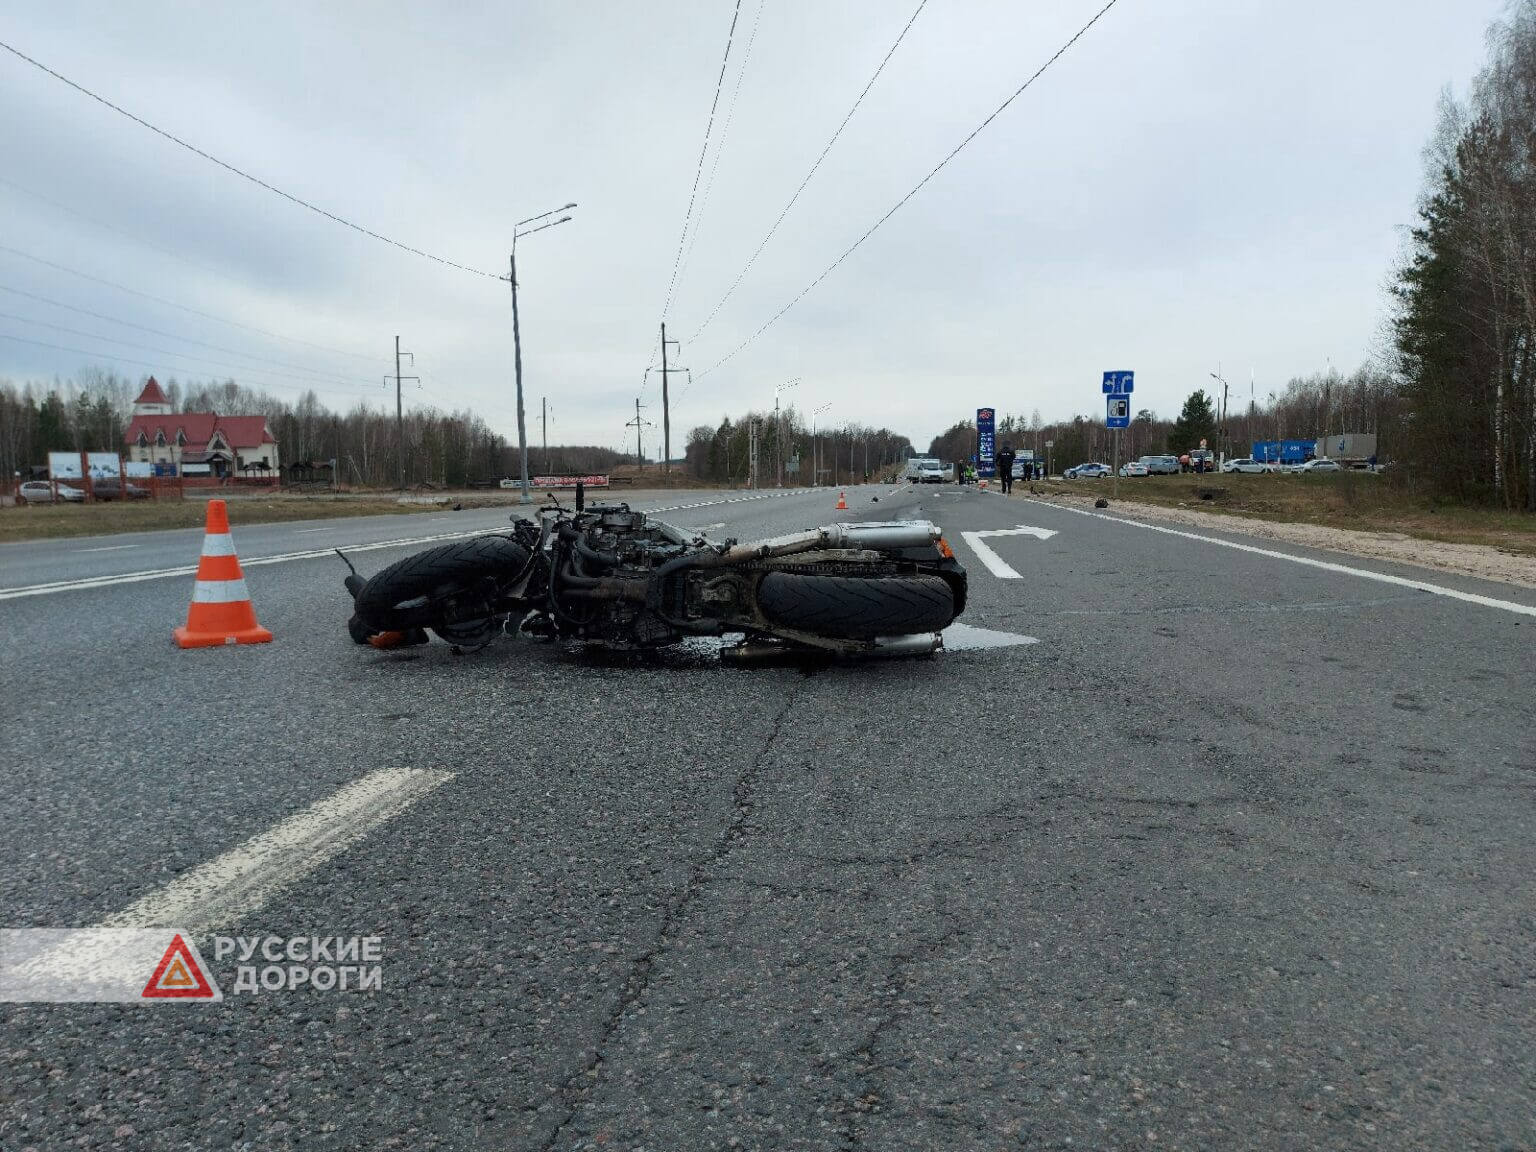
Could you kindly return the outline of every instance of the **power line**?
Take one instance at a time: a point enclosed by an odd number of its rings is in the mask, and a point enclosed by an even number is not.
[[[177,261],[213,274],[225,279],[232,279],[227,271],[186,257],[170,249],[83,213],[58,200],[16,183],[12,180],[0,176],[0,185],[46,204],[58,211],[105,231],[125,238],[132,242],[154,250]]]
[[[751,31],[742,58],[724,124],[715,148],[709,176],[705,183],[703,195],[679,274],[679,279],[686,276],[687,269],[701,229],[702,221],[707,208],[721,157],[732,125],[741,90],[750,61],[762,14],[766,0],[759,0]]]
[[[0,333],[0,340],[7,340],[39,347],[82,355],[119,364],[129,364],[161,371],[167,370],[163,362],[149,362],[94,350],[63,346],[16,336],[6,333]],[[281,390],[303,392],[315,390],[313,384],[303,387],[281,384],[246,376],[248,384],[268,388],[275,388]],[[336,391],[359,395],[364,393],[353,393],[345,389],[330,389]],[[178,355],[177,359],[188,359]]]
[[[756,260],[775,234],[878,79],[887,64],[908,33],[928,1],[920,0],[918,5],[853,104],[794,193],[735,280],[715,305],[703,323],[688,339],[691,343],[705,330],[749,273]]]
[[[0,47],[75,90],[167,140],[240,177],[297,205],[364,235],[451,268],[494,279],[500,278],[496,274],[467,266],[400,242],[361,226],[289,193],[201,149],[145,120],[57,72],[1,40]]]
[[[0,311],[0,318],[51,329],[71,335],[100,340],[191,362],[207,364],[227,372],[232,371],[244,374],[250,369],[168,349],[145,345],[97,333],[72,328]],[[327,382],[298,377],[283,373],[273,373],[281,378],[295,380],[313,389],[363,394],[353,389],[338,386]]]
[[[671,278],[664,303],[662,316],[664,320],[669,311],[678,277],[685,243],[687,239],[695,201],[713,127],[714,119],[723,84],[735,30],[739,18],[741,0],[736,0],[716,88],[712,101],[705,135],[687,208]]]
[[[340,349],[273,332],[205,312],[80,271],[15,248],[0,244],[0,250],[50,268],[194,315],[265,336],[340,355],[376,362],[379,358]]]
[[[6,292],[93,318],[166,338],[196,345],[242,358],[294,369],[318,377],[321,381],[333,380],[345,383],[365,383],[360,380],[335,373],[324,372],[301,365],[247,353],[142,325],[105,314],[82,308],[43,296],[0,284],[0,292]]]
[[[697,379],[701,379],[737,355],[772,326],[824,280],[901,208],[909,201],[961,151],[986,128],[1102,18],[1119,0],[1109,1],[1021,85],[892,207],[806,287],[756,331],[733,350],[698,374]]]

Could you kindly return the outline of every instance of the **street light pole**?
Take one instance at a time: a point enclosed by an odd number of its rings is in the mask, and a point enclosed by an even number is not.
[[[1211,377],[1223,385],[1223,395],[1220,413],[1220,426],[1223,462],[1229,453],[1229,448],[1226,427],[1227,404],[1228,396],[1228,383],[1220,373],[1220,363],[1217,372],[1210,373]]]
[[[813,473],[811,483],[813,487],[819,485],[819,442],[817,432],[817,416],[830,408],[831,404],[827,402],[812,410],[811,414],[813,445]]]
[[[531,503],[524,395],[522,375],[516,258],[516,243],[519,238],[569,221],[572,217],[568,216],[523,231],[525,225],[547,218],[555,213],[577,207],[573,201],[564,206],[518,222],[514,226],[509,264],[509,276],[514,334],[514,363],[520,467],[520,504]]]

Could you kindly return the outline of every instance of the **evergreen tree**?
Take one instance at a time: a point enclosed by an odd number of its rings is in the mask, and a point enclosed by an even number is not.
[[[1199,446],[1201,439],[1214,439],[1216,423],[1212,402],[1203,389],[1198,389],[1186,400],[1180,415],[1169,434],[1167,443],[1169,451],[1181,455]]]

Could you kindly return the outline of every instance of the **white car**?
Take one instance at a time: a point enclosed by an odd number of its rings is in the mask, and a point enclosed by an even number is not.
[[[1245,457],[1227,460],[1221,467],[1221,471],[1225,473],[1260,474],[1272,471],[1272,467],[1266,463]]]
[[[1330,472],[1338,472],[1342,470],[1338,462],[1328,458],[1316,458],[1301,465],[1300,471],[1308,474]]]
[[[1137,477],[1145,477],[1149,475],[1149,470],[1146,464],[1139,461],[1132,461],[1120,466],[1119,475],[1126,478]]]

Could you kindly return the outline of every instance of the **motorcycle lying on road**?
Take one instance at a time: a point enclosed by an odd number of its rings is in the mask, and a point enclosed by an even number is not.
[[[924,655],[942,647],[940,632],[964,610],[968,578],[935,524],[923,521],[836,524],[753,543],[717,542],[683,531],[620,503],[585,505],[579,489],[574,510],[558,505],[538,510],[536,520],[514,518],[510,533],[478,536],[442,545],[400,560],[365,580],[353,567],[344,584],[355,600],[349,631],[354,641],[380,648],[426,643],[428,631],[462,650],[483,646],[505,631],[629,651],[658,650],[693,636],[741,636],[720,651],[728,664],[818,653],[852,658]]]

